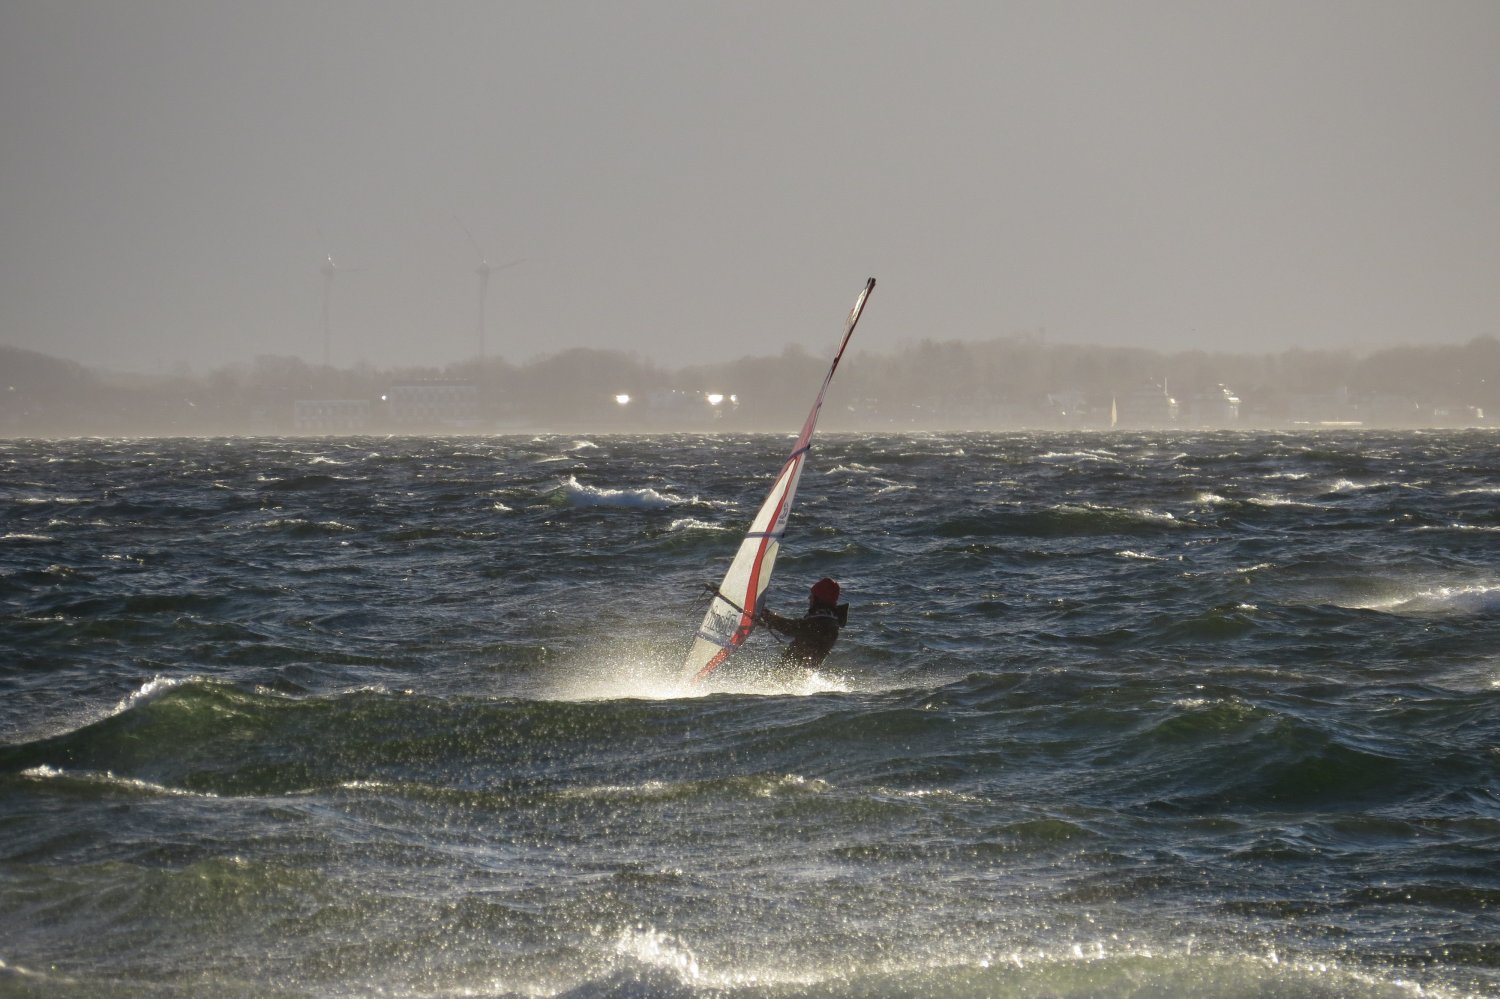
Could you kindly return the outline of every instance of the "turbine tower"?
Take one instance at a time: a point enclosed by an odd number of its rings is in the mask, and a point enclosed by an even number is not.
[[[328,367],[330,363],[330,302],[333,280],[337,272],[337,267],[330,254],[320,268],[323,278],[322,304],[321,315],[322,323],[323,367]]]
[[[339,267],[329,253],[319,268],[323,278],[322,301],[321,311],[323,347],[323,366],[327,368],[330,364],[331,345],[330,324],[330,304],[332,287],[336,275],[357,270],[359,269]]]
[[[500,265],[491,265],[488,261],[487,256],[466,225],[460,224],[481,261],[474,272],[479,277],[478,320],[477,336],[478,350],[478,357],[481,362],[485,359],[486,335],[486,321],[485,314],[490,276],[493,272],[509,268],[523,262],[524,258],[515,259]]]

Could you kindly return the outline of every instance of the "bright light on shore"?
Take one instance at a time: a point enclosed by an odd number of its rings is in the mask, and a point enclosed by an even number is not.
[[[713,406],[718,406],[724,401],[724,395],[720,393],[707,393],[706,398],[709,404]]]
[[[631,396],[626,393],[620,393],[615,396],[615,400],[619,405],[624,406],[629,404],[631,400]]]

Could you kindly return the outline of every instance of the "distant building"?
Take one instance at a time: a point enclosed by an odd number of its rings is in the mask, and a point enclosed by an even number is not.
[[[1115,401],[1118,424],[1133,426],[1158,426],[1175,423],[1179,412],[1179,403],[1168,394],[1165,384],[1147,380],[1116,396]]]
[[[1421,406],[1412,398],[1394,393],[1378,393],[1361,399],[1360,407],[1368,422],[1385,425],[1402,426],[1414,426],[1425,422],[1425,415]]]
[[[479,427],[479,403],[477,385],[467,382],[439,381],[393,384],[382,398],[384,421],[394,431],[471,430]]]
[[[1201,426],[1229,426],[1239,424],[1241,401],[1225,384],[1218,384],[1215,388],[1201,393],[1196,397],[1194,417]]]
[[[645,398],[648,419],[663,423],[685,421],[691,426],[707,420],[718,420],[739,408],[738,395],[707,391],[688,391],[677,389],[651,391]]]
[[[1352,398],[1348,386],[1344,385],[1321,392],[1290,394],[1287,399],[1287,418],[1292,424],[1339,425],[1359,424],[1361,415]]]
[[[1430,416],[1434,424],[1440,426],[1479,426],[1486,424],[1483,407],[1468,405],[1440,405],[1432,408]]]
[[[1043,404],[1045,416],[1049,423],[1080,424],[1091,420],[1090,394],[1080,389],[1065,389],[1046,393]],[[1108,418],[1108,408],[1106,405],[1103,419],[1107,426]]]
[[[372,411],[370,401],[354,399],[324,399],[320,400],[296,400],[293,404],[292,432],[299,434],[350,434],[367,432],[370,428]]]

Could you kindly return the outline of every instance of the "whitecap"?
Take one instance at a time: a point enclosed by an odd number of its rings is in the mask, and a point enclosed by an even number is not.
[[[111,771],[90,771],[70,772],[45,764],[23,769],[21,776],[36,780],[73,780],[84,784],[99,785],[132,792],[176,797],[215,798],[219,796],[210,792],[200,792],[171,787],[142,779],[117,776]]]
[[[917,788],[905,789],[882,786],[876,786],[871,790],[874,796],[907,800],[919,800],[930,799],[968,803],[985,803],[988,799],[978,796],[943,788]]]
[[[121,700],[112,713],[119,714],[154,700],[170,690],[189,682],[188,679],[157,676]]]
[[[708,531],[727,532],[732,529],[727,526],[689,517],[674,520],[670,526],[670,531],[675,532],[695,531],[700,530]]]
[[[1157,511],[1142,507],[1126,508],[1110,506],[1091,502],[1086,502],[1082,504],[1061,504],[1051,509],[1065,512],[1070,511],[1084,510],[1109,514],[1124,514],[1148,521],[1159,522],[1177,522],[1176,516],[1169,511]]]
[[[1335,493],[1359,493],[1369,490],[1396,487],[1410,487],[1410,484],[1394,481],[1379,480],[1361,483],[1345,478],[1340,478],[1332,483],[1326,488],[1326,492]]]
[[[41,764],[21,770],[21,776],[34,779],[43,779],[61,777],[65,772],[60,769],[47,764]]]
[[[1036,461],[1092,461],[1096,462],[1110,460],[1117,460],[1114,455],[1105,453],[1086,451],[1075,451],[1073,452],[1047,452],[1036,457]]]
[[[878,468],[861,464],[856,462],[848,462],[831,467],[823,474],[828,477],[839,476],[872,475],[879,472]]]
[[[1321,509],[1320,505],[1297,500],[1282,495],[1268,494],[1249,498],[1247,502],[1252,505],[1269,508],[1284,507],[1297,507],[1307,509]]]
[[[680,941],[645,924],[637,924],[621,930],[615,942],[615,951],[620,956],[630,958],[646,966],[672,973],[686,984],[701,978],[696,956]]]
[[[569,504],[578,507],[612,507],[646,509],[663,509],[682,503],[683,499],[646,487],[635,489],[617,489],[581,484],[574,475],[561,484]]]
[[[1391,609],[1398,612],[1403,611],[1461,614],[1476,614],[1492,612],[1500,608],[1500,585],[1469,585],[1465,586],[1443,586],[1416,594],[1408,600]]]
[[[1461,616],[1493,613],[1500,608],[1500,583],[1477,583],[1458,585],[1439,585],[1373,600],[1360,601],[1343,604],[1351,607],[1395,614],[1407,614],[1421,616]]]

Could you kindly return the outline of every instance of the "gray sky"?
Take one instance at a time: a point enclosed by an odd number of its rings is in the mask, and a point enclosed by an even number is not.
[[[1500,332],[1500,2],[1373,0],[845,2],[272,2],[4,0],[0,15],[0,342],[109,367],[153,371],[185,362],[198,371],[268,353],[322,359],[320,264],[330,253],[341,268],[330,299],[333,363],[445,364],[477,353],[478,259],[465,225],[495,263],[527,258],[490,278],[488,352],[520,361],[574,346],[627,349],[670,366],[778,352],[793,342],[824,356],[866,275],[881,281],[859,335],[864,349],[887,350],[925,338],[981,339],[1044,329],[1051,341],[1237,350],[1459,341]]]

